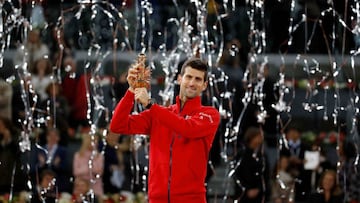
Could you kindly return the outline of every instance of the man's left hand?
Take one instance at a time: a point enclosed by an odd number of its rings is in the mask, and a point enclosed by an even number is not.
[[[146,107],[148,105],[150,97],[149,96],[147,89],[144,87],[142,88],[136,88],[134,94],[135,92],[135,99],[136,101],[141,103],[142,105],[142,106]]]

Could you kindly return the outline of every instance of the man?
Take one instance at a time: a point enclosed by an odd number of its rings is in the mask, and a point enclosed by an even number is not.
[[[260,203],[264,202],[265,196],[265,167],[265,158],[262,151],[264,139],[263,132],[260,128],[252,126],[246,130],[244,137],[244,141],[245,147],[243,153],[236,155],[241,157],[237,158],[239,161],[239,165],[236,169],[234,176],[235,180],[235,191],[234,198],[243,203]]]
[[[138,69],[136,66],[130,68],[128,72],[127,80],[129,84],[128,90],[115,109],[110,126],[112,132],[124,134],[146,134],[150,135],[150,146],[148,194],[150,203],[159,203],[166,202],[177,203],[190,202],[202,203],[206,202],[205,194],[206,190],[204,185],[209,151],[220,121],[220,117],[219,113],[215,108],[201,105],[201,100],[200,95],[206,88],[208,83],[207,78],[208,67],[201,59],[193,58],[185,62],[178,77],[178,82],[180,85],[180,92],[176,99],[176,104],[165,107],[156,104],[152,104],[146,88],[135,88]],[[135,100],[140,102],[147,110],[135,115],[130,115]]]
[[[289,165],[289,171],[292,176],[296,178],[295,187],[295,202],[306,202],[307,197],[311,191],[311,170],[306,170],[304,167],[305,159],[304,161],[305,151],[309,151],[312,149],[306,143],[302,142],[301,138],[302,134],[301,129],[296,126],[289,126],[286,130],[286,138],[288,142],[288,147],[282,146],[280,153],[283,154],[290,154]]]
[[[30,202],[33,203],[39,203],[44,202],[51,203],[55,203],[57,198],[57,193],[54,180],[56,179],[56,174],[50,169],[46,169],[41,172],[40,178],[40,182],[33,188],[33,192],[32,197]]]
[[[61,139],[60,133],[57,128],[48,128],[46,132],[46,144],[44,145],[42,150],[36,149],[36,164],[35,162],[37,168],[40,172],[44,170],[48,169],[52,170],[55,174],[56,179],[56,183],[59,192],[65,192],[65,191],[69,192],[70,190],[69,174],[67,162],[67,151],[65,147],[59,144]]]

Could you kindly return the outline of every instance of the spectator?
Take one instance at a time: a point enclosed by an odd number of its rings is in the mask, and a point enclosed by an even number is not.
[[[272,199],[274,203],[294,203],[294,182],[295,184],[294,178],[289,172],[289,156],[285,155],[281,155],[277,163],[273,180],[271,194],[272,192]]]
[[[138,192],[143,191],[142,189],[144,188],[143,184],[136,184],[136,181],[134,181],[135,177],[134,178],[136,172],[137,174],[138,172],[139,176],[146,173],[140,169],[144,167],[147,163],[145,159],[143,162],[139,161],[140,170],[138,169],[134,169],[134,165],[136,165],[135,161],[134,160],[134,154],[135,150],[139,150],[140,149],[135,149],[135,145],[130,144],[134,142],[133,138],[132,138],[128,136],[120,136],[119,140],[118,149],[118,157],[120,162],[120,166],[123,170],[124,176],[125,178],[121,188],[122,191],[127,191]],[[138,153],[143,153],[141,152],[135,152]],[[146,164],[142,164],[142,163],[146,163]]]
[[[80,149],[75,153],[73,161],[73,174],[75,178],[81,178],[86,180],[91,183],[90,188],[98,197],[102,197],[104,193],[103,190],[103,183],[102,178],[104,167],[104,158],[103,154],[99,153],[98,148],[98,139],[96,135],[91,135],[88,133],[84,133],[82,136],[82,143]]]
[[[248,61],[248,54],[251,47],[251,45],[249,41],[249,34],[251,27],[251,23],[249,19],[249,16],[246,14],[248,9],[246,1],[240,0],[242,1],[235,1],[234,3],[236,4],[234,8],[229,13],[228,17],[225,22],[225,27],[226,31],[223,33],[226,33],[226,39],[234,39],[234,38],[238,39],[241,44],[241,49],[239,50],[239,54],[241,66],[244,70],[247,65]]]
[[[243,103],[242,103],[241,99],[244,95],[243,79],[244,75],[243,69],[239,53],[242,45],[238,39],[235,38],[230,41],[226,43],[226,47],[224,48],[224,52],[221,58],[220,57],[219,65],[229,78],[229,83],[227,88],[234,92],[233,100],[231,108],[233,113],[233,117],[238,118],[240,114],[243,107]],[[234,125],[238,120],[234,119]]]
[[[349,203],[360,203],[360,167],[358,163],[356,163],[357,155],[357,151],[356,147],[354,143],[350,141],[344,141],[339,144],[340,163],[339,182],[342,189],[345,193],[345,201]]]
[[[119,141],[119,135],[115,134],[116,133],[109,132],[106,136],[106,142],[105,146],[101,141],[99,147],[99,148],[103,150],[104,154],[104,173],[103,177],[104,189],[105,193],[118,193],[122,187],[123,184],[125,179],[124,174],[124,166],[122,162],[123,160],[122,152],[120,148]]]
[[[59,192],[68,191],[70,190],[69,174],[68,170],[68,166],[66,165],[67,161],[67,151],[63,146],[59,145],[60,139],[60,134],[57,128],[48,128],[46,134],[46,144],[42,150],[37,150],[37,166],[40,172],[46,169],[51,169],[55,173],[56,183]]]
[[[42,58],[49,55],[49,49],[46,44],[45,44],[41,41],[40,34],[40,30],[36,29],[33,29],[29,31],[27,40],[24,46],[21,46],[18,48],[14,58],[14,65],[22,65],[26,62],[28,65],[27,69],[28,67],[29,72],[32,72],[34,69],[34,64],[35,60]]]
[[[88,121],[87,117],[88,111],[88,104],[87,95],[88,91],[87,87],[90,85],[89,81],[91,76],[90,73],[78,75],[76,67],[76,62],[73,56],[69,55],[64,60],[64,65],[66,70],[68,71],[63,79],[62,83],[63,95],[67,100],[70,108],[69,119],[69,123],[70,127],[75,133],[82,130],[78,128],[83,128],[88,126]]]
[[[262,153],[262,147],[264,139],[262,130],[256,127],[249,127],[245,133],[244,138],[245,146],[245,150],[241,157],[238,159],[240,164],[236,170],[234,175],[235,181],[235,192],[234,197],[242,203],[259,203],[264,202],[265,198],[265,186],[264,182],[265,166],[265,162],[264,157]]]
[[[63,62],[64,56],[70,53],[72,48],[70,44],[69,45],[69,40],[75,40],[71,38],[65,38],[64,28],[55,26],[49,26],[47,30],[47,35],[45,41],[48,46],[50,50],[50,54],[49,59],[55,63],[56,67],[61,68],[61,63]]]
[[[307,203],[340,203],[344,201],[343,193],[337,182],[337,175],[335,171],[331,170],[328,170],[323,172],[322,176],[320,177],[318,189],[316,192],[310,194],[307,200]]]
[[[337,167],[331,163],[329,158],[327,155],[328,151],[330,150],[330,146],[319,145],[318,143],[314,142],[312,145],[312,151],[316,152],[317,150],[319,153],[319,162],[316,168],[311,169],[311,191],[314,191],[319,183],[317,182],[325,170],[336,170]],[[338,157],[334,157],[330,160],[336,161]]]
[[[262,89],[260,94],[265,95],[261,98],[262,100],[262,104],[264,109],[261,111],[267,112],[262,125],[262,129],[264,132],[264,151],[267,156],[268,160],[269,168],[273,169],[276,165],[278,152],[278,113],[273,106],[275,104],[278,102],[279,94],[278,96],[279,91],[276,88],[275,81],[270,75],[270,69],[269,64],[265,63],[262,66],[261,71],[264,81],[263,79]]]
[[[40,101],[45,101],[48,97],[48,93],[47,95],[46,90],[47,86],[53,82],[52,75],[51,76],[52,71],[52,67],[50,61],[46,58],[38,58],[34,63],[34,68],[32,72],[31,79],[31,83],[33,87],[33,90],[38,93],[40,97]]]
[[[19,149],[18,140],[19,133],[18,131],[8,118],[0,117],[0,170],[1,174],[0,183],[0,194],[3,194],[13,192],[19,192],[25,188],[25,173],[21,169],[21,154]],[[11,186],[13,180],[15,185]],[[12,173],[15,168],[15,174]]]
[[[305,152],[311,148],[301,141],[301,132],[298,127],[293,126],[289,126],[286,130],[286,138],[288,142],[288,146],[281,146],[280,154],[290,154],[289,165],[289,171],[292,176],[295,177],[295,202],[301,202],[305,201],[307,196],[311,190],[311,175],[312,171],[304,169],[304,156]]]
[[[31,203],[40,203],[44,202],[49,203],[55,203],[57,198],[57,190],[55,186],[56,178],[55,180],[56,174],[51,170],[48,169],[41,172],[40,181],[33,189],[34,189],[33,193],[31,196]]]
[[[1,78],[0,79],[0,116],[3,117],[7,118],[11,120],[12,118],[12,99],[13,93],[12,86]]]
[[[68,133],[69,125],[68,121],[69,113],[69,107],[67,101],[61,93],[61,88],[60,84],[56,83],[51,83],[47,86],[46,90],[47,96],[48,94],[48,99],[43,102],[41,106],[42,106],[42,108],[47,110],[47,114],[49,115],[48,120],[47,126],[54,127],[58,128],[59,129],[61,138],[60,140],[60,144],[64,146],[67,145],[68,141]]]
[[[35,92],[30,89],[31,83],[30,78],[25,76],[25,77],[20,79],[13,82],[13,86],[12,109],[12,118],[13,122],[18,126],[16,127],[22,128],[24,123],[25,119],[29,119],[29,115],[32,115],[33,118],[36,118],[42,114],[38,111],[40,108],[40,102],[36,101],[39,100],[34,98],[39,98],[39,95]],[[37,124],[38,120],[34,120],[34,123]]]
[[[72,196],[72,202],[77,203],[90,202],[97,203],[99,202],[96,196],[92,196],[91,192],[90,191],[90,181],[82,178],[76,178],[74,182],[74,184]]]

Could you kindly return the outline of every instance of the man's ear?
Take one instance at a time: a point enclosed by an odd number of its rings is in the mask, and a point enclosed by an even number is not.
[[[181,74],[178,74],[177,78],[177,82],[180,86],[182,78]]]
[[[202,91],[206,90],[206,89],[208,85],[208,81],[205,81],[203,85]]]

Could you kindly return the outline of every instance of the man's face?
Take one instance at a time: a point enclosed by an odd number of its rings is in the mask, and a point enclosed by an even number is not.
[[[46,137],[48,145],[49,144],[57,144],[59,142],[59,138],[60,139],[58,134],[54,131],[50,131],[47,133],[47,137]]]
[[[292,129],[287,133],[287,137],[289,140],[296,141],[301,137],[301,135],[299,131]]]
[[[331,173],[326,173],[323,178],[322,183],[321,182],[323,189],[330,191],[333,187],[334,187],[336,179],[335,180],[336,176],[335,178]]]
[[[263,135],[261,134],[259,134],[253,138],[250,143],[250,148],[255,149],[253,150],[257,149],[262,145],[263,141]]]
[[[180,85],[180,96],[181,100],[186,101],[186,99],[190,99],[196,97],[196,96],[200,96],[201,92],[205,90],[207,86],[207,82],[205,82],[205,73],[202,71],[192,68],[189,66],[187,67],[186,67],[183,75],[179,75],[178,80],[178,81]]]
[[[41,187],[44,188],[48,188],[48,187],[52,188],[53,186],[54,185],[50,182],[52,182],[54,178],[54,176],[47,174],[42,178]]]
[[[88,192],[89,188],[89,187],[86,181],[81,179],[82,180],[76,180],[74,184],[74,194],[78,195],[82,194],[84,195]]]

